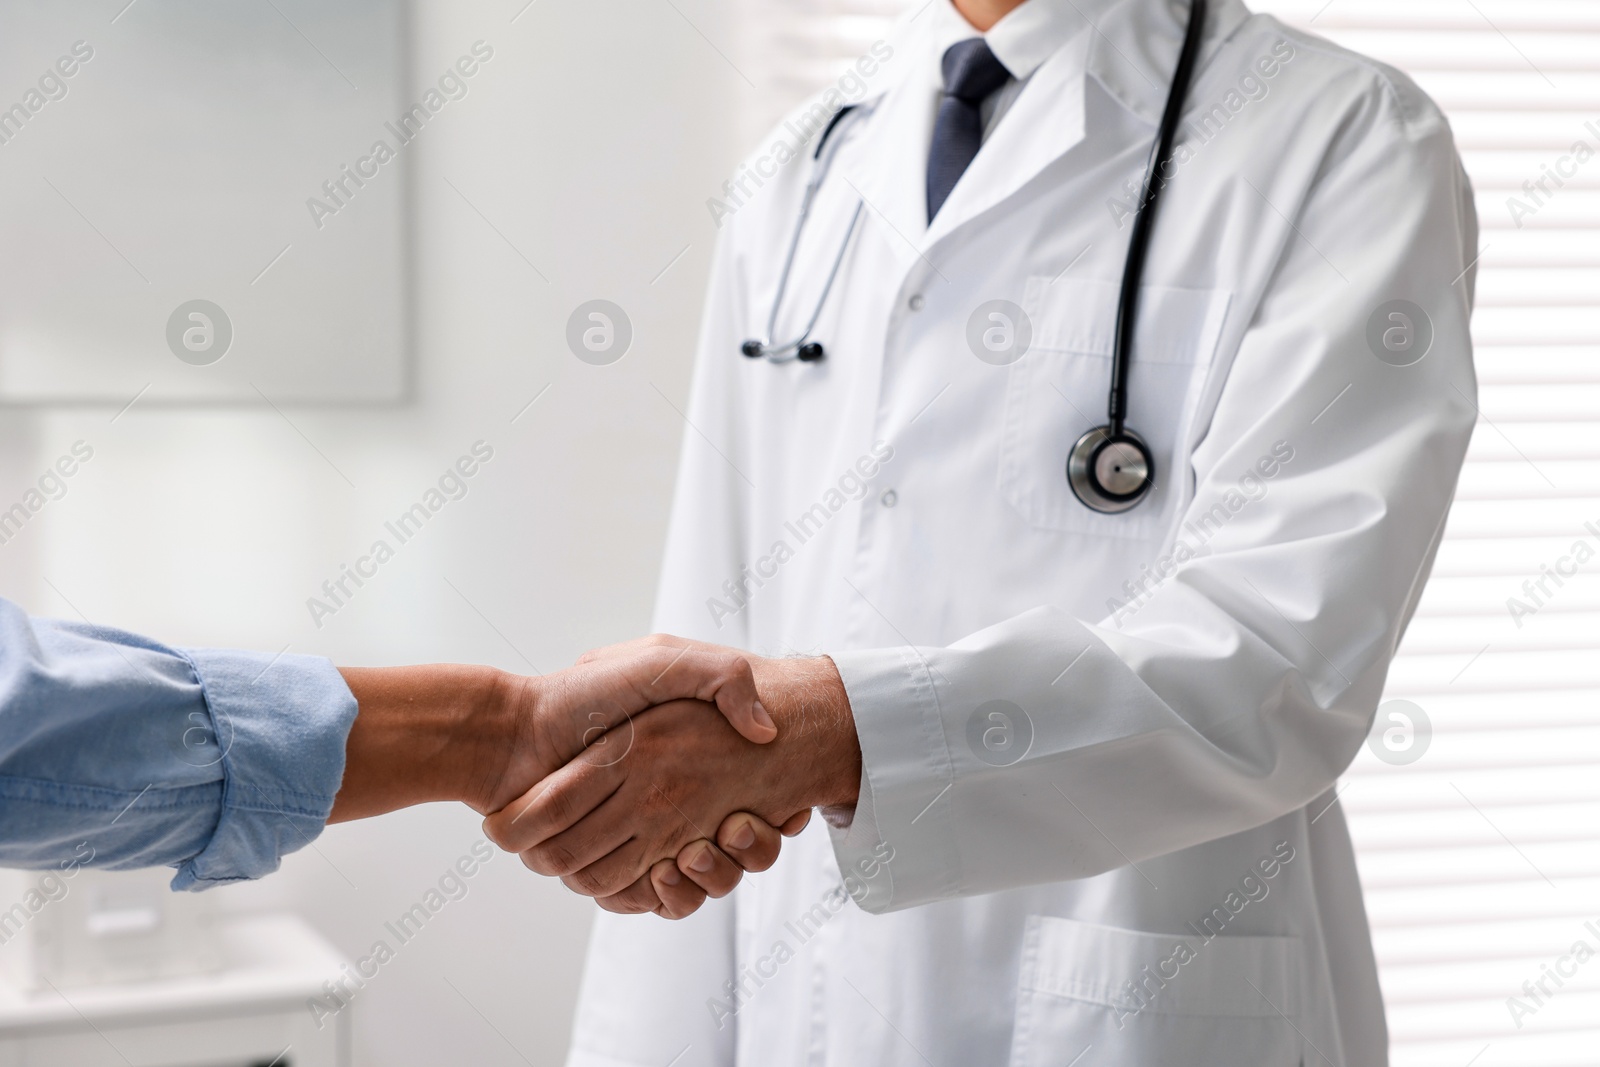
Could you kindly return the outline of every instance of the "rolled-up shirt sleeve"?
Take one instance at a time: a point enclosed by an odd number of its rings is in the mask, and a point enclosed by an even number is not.
[[[76,623],[33,619],[11,602],[0,600],[0,866],[40,869],[82,865],[120,869],[155,866],[176,867],[173,889],[189,890],[260,877],[277,869],[282,856],[307,845],[321,832],[342,779],[347,738],[357,704],[339,672],[325,659],[300,655],[172,648],[124,631]]]

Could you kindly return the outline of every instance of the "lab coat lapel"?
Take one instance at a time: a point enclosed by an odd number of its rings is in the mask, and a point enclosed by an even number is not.
[[[970,220],[1009,198],[1056,160],[1082,141],[1085,135],[1085,51],[1090,31],[1086,29],[1064,44],[1035,73],[963,175],[927,231],[924,247],[929,247]]]
[[[1085,96],[1088,76],[1098,81],[1115,99],[1154,128],[1160,120],[1187,20],[1190,0],[1123,0],[1102,11],[1074,6],[1087,25],[1044,62],[992,134],[925,233],[924,250],[1019,191],[1048,166],[1081,142],[1085,135]],[[1209,0],[1206,34],[1202,44],[1201,67],[1250,14],[1239,0]],[[921,159],[926,161],[926,139]]]
[[[937,64],[926,57],[926,41],[907,42],[906,57],[919,56],[887,89],[858,148],[841,157],[838,168],[875,221],[892,231],[889,242],[903,264],[923,257],[943,237],[1012,196],[1085,138],[1086,76],[1095,78],[1114,98],[1154,127],[1158,122],[1187,16],[1188,0],[1120,0],[1057,50],[1039,69],[956,186],[931,226],[926,221],[926,167],[941,86]],[[1210,0],[1207,34],[1202,49],[1202,65],[1249,15],[1240,0]],[[924,27],[916,27],[909,36],[921,36]]]
[[[867,220],[890,230],[886,242],[901,263],[907,266],[921,255],[927,231],[925,175],[932,134],[932,123],[940,88],[930,77],[926,62],[918,63],[884,93],[855,149],[839,159],[840,174],[866,206]]]

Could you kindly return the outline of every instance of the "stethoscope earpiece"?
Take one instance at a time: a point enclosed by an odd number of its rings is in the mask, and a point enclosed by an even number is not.
[[[1100,513],[1114,514],[1129,510],[1144,498],[1154,483],[1154,460],[1148,447],[1138,435],[1126,429],[1116,434],[1108,425],[1089,430],[1077,441],[1068,457],[1066,475],[1075,496],[1087,507]]]
[[[766,358],[769,362],[780,364],[796,360],[805,363],[816,363],[824,360],[827,352],[820,342],[806,342],[797,346],[770,346],[758,340],[750,339],[742,343],[740,347],[741,353],[748,358]]]
[[[864,203],[858,201],[811,316],[798,336],[786,343],[775,340],[775,331],[802,234],[814,200],[842,142],[831,137],[847,115],[858,112],[860,105],[850,104],[839,109],[824,129],[813,156],[816,167],[803,195],[802,203],[773,299],[764,339],[743,341],[741,352],[749,358],[766,358],[770,363],[781,364],[796,360],[805,363],[820,363],[825,357],[824,345],[810,340],[844,260],[863,213]]]

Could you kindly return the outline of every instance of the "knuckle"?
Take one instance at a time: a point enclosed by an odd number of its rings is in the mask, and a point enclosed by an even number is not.
[[[614,914],[638,914],[655,910],[654,902],[641,902],[622,897],[613,897],[609,898],[599,898],[596,902],[601,909]]]
[[[571,849],[564,845],[547,841],[530,849],[523,853],[533,868],[541,874],[564,877],[573,873],[577,867],[576,858]]]
[[[753,668],[748,659],[736,653],[725,653],[722,662],[722,671],[729,681],[739,683],[754,682]]]
[[[567,827],[577,815],[575,799],[571,793],[565,790],[554,790],[541,800],[538,825],[548,825],[558,827]]]
[[[656,824],[670,813],[676,815],[676,804],[668,790],[673,787],[670,781],[665,785],[655,782],[640,799],[640,804],[643,810],[644,819]]]
[[[569,885],[588,896],[597,897],[611,897],[616,891],[617,887],[613,884],[611,879],[591,868],[585,868],[571,874],[564,879]]]

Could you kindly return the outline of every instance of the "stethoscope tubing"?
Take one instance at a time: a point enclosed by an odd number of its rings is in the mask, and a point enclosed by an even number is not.
[[[798,336],[790,341],[776,344],[773,340],[800,242],[815,200],[843,140],[832,137],[839,126],[860,105],[849,105],[836,112],[823,132],[813,157],[816,165],[805,190],[772,303],[764,337],[759,343],[759,355],[774,363],[786,363],[798,358],[799,350],[807,343],[826,305],[827,299],[840,271],[864,208],[864,203],[858,200],[845,235],[841,242],[811,316]]]
[[[771,342],[782,295],[786,286],[790,268],[798,243],[798,229],[790,250],[767,329],[767,340],[762,342],[763,352],[772,363],[783,363],[796,359],[800,349],[809,339],[826,305],[828,296],[840,271],[865,205],[858,200],[844,238],[835,256],[824,285],[812,314],[799,336],[791,341],[778,345]]]
[[[1113,437],[1123,436],[1128,406],[1128,379],[1141,285],[1158,203],[1166,184],[1165,169],[1173,154],[1173,145],[1199,51],[1207,10],[1207,0],[1191,0],[1188,25],[1163,112],[1152,157],[1148,162],[1134,221],[1120,289],[1113,349],[1112,374],[1108,399],[1108,423]]]

